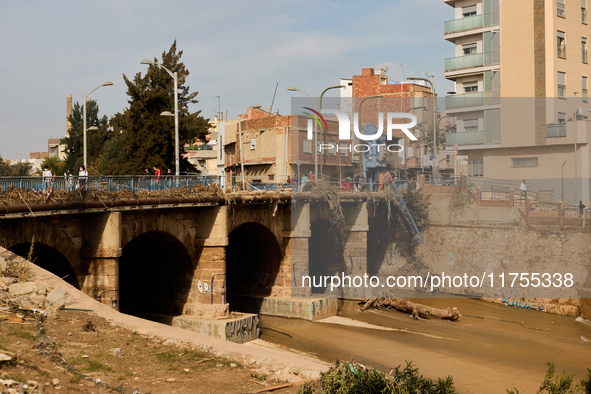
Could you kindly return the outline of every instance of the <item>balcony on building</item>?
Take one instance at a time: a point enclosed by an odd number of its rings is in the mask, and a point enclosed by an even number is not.
[[[444,24],[444,34],[448,34],[470,30],[483,27],[483,15],[475,15],[473,16],[465,17],[458,19],[447,21]]]
[[[472,93],[457,94],[450,96],[445,96],[445,106],[446,110],[455,108],[468,107],[474,107],[496,105],[500,104],[500,97],[494,97],[492,92],[470,92]]]
[[[560,123],[548,124],[546,127],[546,137],[549,138],[566,137],[566,122],[562,122]]]
[[[446,146],[463,145],[473,145],[484,144],[485,140],[485,131],[465,131],[463,132],[450,133],[446,134]]]
[[[445,70],[446,72],[483,66],[484,64],[484,53],[478,53],[450,58],[445,59]]]

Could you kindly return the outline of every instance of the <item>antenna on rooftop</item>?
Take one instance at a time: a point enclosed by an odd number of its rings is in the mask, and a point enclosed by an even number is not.
[[[269,117],[270,117],[272,113],[272,109],[274,102],[275,97],[278,85],[278,84],[277,82],[276,86],[272,101],[272,105],[271,103],[269,114],[270,113]]]

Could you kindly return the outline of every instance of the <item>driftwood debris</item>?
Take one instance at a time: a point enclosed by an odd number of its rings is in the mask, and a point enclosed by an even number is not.
[[[461,315],[455,307],[450,310],[450,308],[443,309],[435,308],[412,302],[402,298],[370,298],[360,303],[362,312],[370,308],[390,310],[394,309],[398,311],[411,314],[412,317],[416,319],[420,318],[430,318],[434,317],[446,320],[456,321]]]

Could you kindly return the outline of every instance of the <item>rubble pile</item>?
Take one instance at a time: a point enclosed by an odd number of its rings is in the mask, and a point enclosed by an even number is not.
[[[155,191],[140,190],[133,194],[129,189],[122,190],[115,192],[92,190],[88,191],[84,190],[75,190],[70,192],[62,190],[54,190],[46,191],[40,190],[22,189],[14,187],[0,188],[0,206],[30,205],[52,203],[68,203],[102,201],[131,200],[139,200],[163,198],[182,198],[205,197],[217,197],[226,198],[227,196],[222,188],[219,185],[213,184],[211,185],[197,185],[193,187],[184,187],[176,189],[167,189]]]

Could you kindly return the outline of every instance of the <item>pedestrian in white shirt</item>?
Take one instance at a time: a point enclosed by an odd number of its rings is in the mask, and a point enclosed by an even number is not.
[[[50,182],[52,178],[52,174],[51,170],[49,170],[47,166],[44,167],[43,176],[43,189],[45,190]]]
[[[79,175],[79,185],[80,189],[86,188],[87,183],[88,179],[88,173],[84,166],[80,166]]]
[[[527,198],[527,193],[526,180],[523,180],[521,185],[520,186],[522,193],[523,191],[524,197],[525,198]]]

